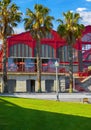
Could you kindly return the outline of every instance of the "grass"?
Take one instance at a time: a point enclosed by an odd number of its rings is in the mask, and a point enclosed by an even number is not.
[[[59,102],[47,100],[28,99],[22,98],[4,97],[0,97],[0,130],[87,130],[91,130],[91,104],[72,103],[68,102]]]

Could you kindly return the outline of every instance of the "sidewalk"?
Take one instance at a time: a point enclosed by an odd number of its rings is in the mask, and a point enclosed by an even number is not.
[[[55,93],[15,93],[13,94],[0,94],[0,96],[8,96],[15,97],[30,98],[38,99],[53,100],[57,100],[57,94]],[[88,98],[89,102],[91,102],[91,93],[59,93],[59,100],[61,101],[65,101],[78,102],[82,102],[83,100],[83,98]]]

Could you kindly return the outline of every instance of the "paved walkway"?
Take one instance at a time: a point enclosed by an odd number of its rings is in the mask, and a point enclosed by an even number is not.
[[[55,93],[15,93],[13,94],[0,94],[0,96],[11,96],[16,97],[31,98],[42,99],[53,100],[57,100],[57,94]],[[59,93],[59,100],[62,101],[71,101],[82,102],[83,100],[83,98],[88,98],[89,102],[91,102],[91,93]]]

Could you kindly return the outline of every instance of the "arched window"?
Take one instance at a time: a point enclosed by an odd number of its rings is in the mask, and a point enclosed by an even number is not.
[[[15,44],[10,47],[10,51],[9,56],[12,57],[10,56],[15,57],[32,57],[32,50],[29,46],[25,44],[22,44],[18,43],[20,44]]]
[[[68,46],[61,46],[63,47],[59,47],[57,50],[57,58],[61,59],[59,60],[63,62],[68,62],[69,60],[69,56],[68,58],[69,54]],[[73,48],[73,61],[78,61],[78,51],[77,50]]]
[[[88,33],[84,35],[81,40],[82,42],[82,53],[83,67],[85,68],[89,68],[87,67],[91,66],[91,33]]]
[[[87,34],[83,36],[81,40],[83,41],[81,42],[91,42],[91,33],[87,33]]]
[[[47,32],[45,36],[42,38],[53,39],[54,38],[51,32]]]
[[[46,44],[42,44],[41,55],[43,57],[54,57],[54,48]]]
[[[91,33],[88,33],[84,35],[81,40],[82,40],[82,50],[83,60],[87,60],[85,61],[90,60],[91,62],[91,55],[89,58],[89,56],[91,52]]]
[[[57,58],[61,59],[60,60],[60,61],[65,62],[69,61],[68,60],[68,47],[66,46],[61,46],[63,47],[59,47],[57,50]]]
[[[41,47],[41,57],[44,57],[48,58],[49,57],[54,58],[55,57],[54,52],[54,48],[50,46],[47,44],[42,44]],[[36,47],[34,50],[34,55],[36,58]]]
[[[91,61],[91,53],[90,53],[87,58],[88,61]]]

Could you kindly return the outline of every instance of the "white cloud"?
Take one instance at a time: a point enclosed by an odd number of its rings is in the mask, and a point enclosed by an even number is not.
[[[85,8],[77,8],[76,10],[80,15],[82,19],[81,22],[85,25],[91,25],[91,11],[87,11],[87,9]]]
[[[14,28],[14,33],[17,34],[18,34],[25,31],[24,28],[22,28],[16,27],[18,28]]]
[[[91,0],[86,0],[87,2],[91,2]]]
[[[77,8],[76,11],[79,11],[77,12],[82,11],[86,10],[86,8]]]

